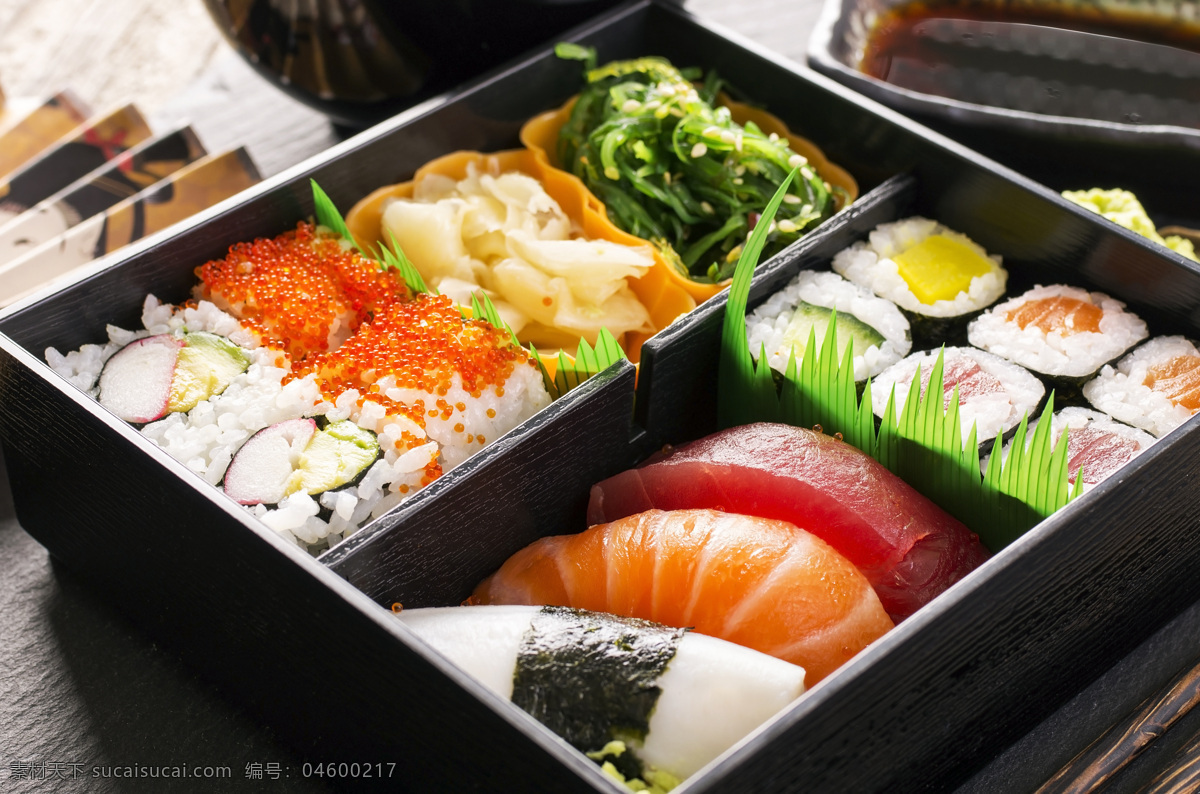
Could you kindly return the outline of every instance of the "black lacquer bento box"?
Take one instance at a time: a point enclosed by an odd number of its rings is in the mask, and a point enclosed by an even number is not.
[[[547,47],[447,98],[409,111],[260,186],[58,290],[26,301],[0,317],[0,428],[20,525],[151,632],[310,757],[397,763],[390,788],[451,790],[616,791],[598,767],[523,712],[496,697],[418,640],[387,608],[459,604],[481,578],[535,537],[582,530],[589,484],[634,464],[666,442],[683,442],[714,430],[718,339],[726,300],[720,294],[646,343],[639,371],[625,361],[597,376],[317,560],[291,545],[48,368],[42,356],[47,345],[68,350],[103,337],[105,323],[132,325],[148,291],[167,301],[187,298],[195,267],[239,241],[278,234],[312,213],[310,177],[344,208],[381,185],[402,181],[431,158],[458,149],[490,151],[513,147],[522,122],[558,105],[578,89],[578,64],[557,59]],[[894,791],[950,788],[967,777],[1200,595],[1200,520],[1194,484],[1200,471],[1200,426],[1194,418],[1108,480],[1055,514],[840,669],[678,791]],[[602,60],[661,53],[675,63],[712,68],[818,145],[859,180],[863,195],[853,206],[759,268],[751,289],[750,308],[802,268],[827,268],[831,256],[880,223],[919,213],[943,222],[1003,256],[1015,283],[1065,281],[1122,298],[1160,334],[1200,335],[1200,268],[1058,198],[1054,193],[812,73],[779,61],[666,5],[639,1],[575,30],[571,38],[597,47]]]

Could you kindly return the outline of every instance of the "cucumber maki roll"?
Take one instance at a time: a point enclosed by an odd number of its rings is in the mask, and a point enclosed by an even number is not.
[[[965,324],[976,314],[999,299],[1005,292],[1007,277],[999,256],[991,255],[969,238],[930,219],[914,217],[878,226],[865,241],[860,241],[835,255],[832,264],[833,271],[894,303],[908,314],[915,343],[918,347],[965,342]]]
[[[947,347],[944,351],[943,385],[944,403],[948,407],[955,387],[959,394],[959,412],[963,443],[968,440],[971,429],[975,425],[977,442],[985,449],[991,449],[990,440],[1014,432],[1023,417],[1033,414],[1045,395],[1045,387],[1038,378],[1022,368],[984,351],[966,347],[959,348]],[[926,389],[939,354],[938,350],[915,353],[881,373],[872,386],[872,408],[877,417],[884,417],[889,398],[894,394],[896,417],[902,413],[911,385],[920,369],[922,394]]]
[[[1097,377],[1083,386],[1084,397],[1096,408],[1121,421],[1147,431],[1160,438],[1181,425],[1200,410],[1200,351],[1192,341],[1179,335],[1151,339],[1135,349],[1119,361],[1116,366],[1104,366]]]
[[[747,336],[751,353],[757,359],[763,348],[767,351],[769,366],[783,374],[794,351],[798,363],[804,354],[810,335],[815,332],[817,351],[821,349],[829,323],[835,312],[839,362],[849,344],[853,343],[855,380],[861,382],[876,375],[908,354],[911,349],[910,324],[895,305],[831,272],[802,271],[783,289],[773,295],[747,318]]]
[[[1076,394],[1083,381],[1093,375],[1106,363],[1114,360],[1147,336],[1146,324],[1140,318],[1124,309],[1124,304],[1102,293],[1062,285],[1036,286],[1022,295],[999,304],[975,319],[969,326],[968,337],[972,345],[993,353],[1056,381],[1060,396],[1065,387],[1072,387]]]

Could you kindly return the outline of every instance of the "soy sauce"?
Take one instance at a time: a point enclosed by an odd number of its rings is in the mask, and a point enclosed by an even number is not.
[[[863,72],[900,88],[966,102],[1043,114],[1088,118],[1134,124],[1170,124],[1200,128],[1200,24],[1084,4],[1009,2],[994,0],[990,2],[915,2],[902,5],[881,16],[869,35],[860,67]]]

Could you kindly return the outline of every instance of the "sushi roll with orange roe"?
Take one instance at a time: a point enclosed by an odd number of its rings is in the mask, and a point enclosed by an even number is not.
[[[549,403],[541,372],[525,350],[511,343],[508,334],[480,320],[466,320],[446,297],[412,293],[397,274],[362,256],[329,230],[303,223],[279,236],[231,246],[227,256],[199,266],[195,301],[177,308],[148,296],[143,311],[143,330],[110,329],[109,345],[91,345],[64,355],[47,350],[48,362],[124,420],[143,425],[142,433],[285,537],[315,553],[327,548],[394,506]]]
[[[1094,407],[1123,422],[1145,430],[1160,438],[1181,425],[1200,411],[1200,351],[1192,341],[1179,335],[1151,339],[1121,359],[1116,366],[1104,366],[1097,377],[1084,386],[1083,394]]]
[[[394,302],[412,298],[403,281],[349,247],[341,237],[321,227],[301,222],[295,229],[273,238],[264,238],[231,246],[227,255],[196,268],[200,282],[194,290],[196,299],[207,300],[240,320],[242,325],[258,334],[264,344],[286,351],[294,361],[339,347],[374,311]]]
[[[1147,336],[1146,322],[1124,309],[1124,304],[1102,293],[1062,285],[1036,286],[1022,295],[997,305],[970,324],[967,335],[971,344],[1055,380],[1057,384],[1079,384],[1096,373],[1104,364],[1117,358]]]

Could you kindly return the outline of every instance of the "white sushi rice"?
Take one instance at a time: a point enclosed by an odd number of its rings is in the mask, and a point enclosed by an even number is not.
[[[1088,382],[1083,389],[1084,397],[1097,409],[1109,414],[1119,421],[1147,431],[1160,438],[1186,422],[1194,412],[1172,401],[1165,395],[1148,387],[1146,382],[1150,367],[1184,356],[1200,356],[1200,350],[1189,340],[1181,336],[1170,336],[1151,339],[1135,349],[1119,361],[1116,366],[1105,365],[1096,378]]]
[[[427,467],[436,463],[446,472],[487,444],[494,441],[551,402],[536,367],[519,365],[500,389],[486,389],[477,399],[464,390],[456,373],[445,396],[396,387],[390,376],[379,380],[380,393],[397,402],[435,404],[439,398],[456,407],[448,418],[427,416],[424,428],[404,414],[389,414],[383,405],[352,390],[342,393],[334,403],[323,398],[314,376],[288,380],[292,365],[287,354],[260,345],[259,337],[210,302],[202,301],[194,308],[170,306],[148,295],[143,308],[143,329],[128,331],[109,325],[107,345],[88,345],[64,355],[49,347],[45,357],[54,371],[97,398],[97,381],[107,359],[134,339],[163,333],[205,331],[225,336],[248,352],[251,363],[222,393],[199,403],[188,413],[174,413],[143,427],[141,433],[216,487],[220,484],[235,453],[253,434],[280,421],[321,415],[332,421],[348,419],[376,434],[383,454],[354,486],[313,496],[295,493],[273,507],[258,504],[249,509],[272,529],[314,553],[336,544],[367,522],[384,514],[423,487]]]
[[[884,337],[882,344],[871,346],[864,351],[855,350],[853,363],[856,382],[873,377],[908,354],[912,346],[908,322],[894,304],[876,296],[864,287],[856,285],[832,272],[801,271],[788,285],[770,297],[746,319],[749,349],[756,359],[764,346],[768,353],[768,364],[780,373],[786,372],[793,346],[788,339],[788,330],[797,305],[801,301],[849,315],[871,327]],[[795,342],[797,362],[803,356],[808,336],[806,332]],[[818,352],[823,341],[823,335],[816,339]]]
[[[850,281],[868,288],[875,294],[914,314],[939,318],[958,317],[984,308],[1004,295],[1008,275],[1001,265],[1001,257],[989,254],[968,237],[932,220],[920,217],[913,217],[879,226],[870,233],[867,240],[858,242],[834,256],[832,269]],[[972,278],[968,291],[959,293],[954,300],[939,300],[927,305],[919,300],[899,272],[899,266],[893,258],[934,235],[941,235],[968,246],[993,264],[988,273]]]
[[[1061,285],[1039,286],[1020,296],[997,305],[974,320],[968,328],[968,338],[971,344],[1039,373],[1059,377],[1082,378],[1094,373],[1104,364],[1114,359],[1148,336],[1146,324],[1137,316],[1124,310],[1125,304],[1102,293]],[[1006,318],[1027,302],[1058,297],[1074,299],[1097,306],[1102,310],[1098,333],[1087,331],[1064,334],[1058,331],[1046,332],[1032,322],[1023,329],[1015,322]]]
[[[971,348],[947,347],[945,351],[945,369],[949,369],[955,359],[967,357],[975,361],[983,371],[999,380],[1003,387],[1000,391],[984,394],[960,395],[959,411],[962,439],[966,443],[973,425],[977,426],[977,442],[982,443],[1015,428],[1022,418],[1034,410],[1045,394],[1045,387],[1036,377],[1022,368],[989,353]],[[927,378],[935,365],[939,350],[914,353],[881,373],[872,384],[872,407],[876,416],[883,417],[890,396],[895,392],[895,417],[899,418],[906,403],[910,386],[919,366],[923,379]]]
[[[1144,431],[1116,421],[1108,414],[1079,407],[1069,407],[1054,413],[1051,420],[1051,441],[1052,449],[1057,446],[1064,430],[1068,429],[1068,440],[1071,434],[1091,426],[1098,430],[1111,434],[1134,445],[1130,461],[1155,443],[1157,438]],[[1094,477],[1085,469],[1082,491],[1087,492],[1105,477]],[[1027,450],[1040,421],[1040,417],[1030,423],[1025,442]],[[1009,441],[1003,448],[1002,460],[1006,460],[1011,451],[1013,442]],[[1071,469],[1067,474],[1068,483],[1073,485],[1077,471]],[[989,455],[981,459],[981,471],[986,472]]]

